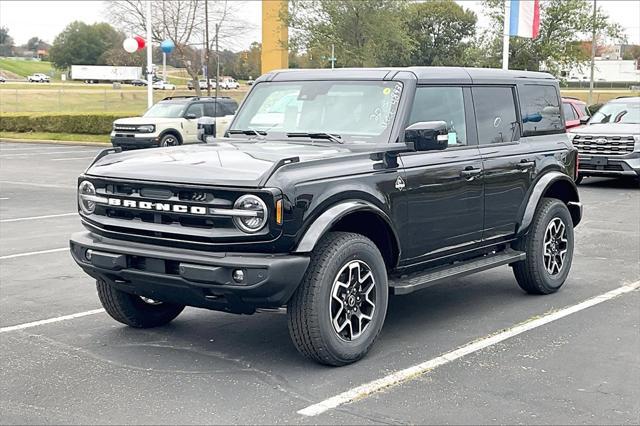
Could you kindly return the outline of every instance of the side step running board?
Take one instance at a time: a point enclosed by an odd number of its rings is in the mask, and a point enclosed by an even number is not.
[[[484,256],[480,258],[470,260],[426,271],[419,272],[406,276],[390,278],[389,285],[393,294],[398,295],[407,294],[439,283],[496,267],[524,260],[526,256],[525,252],[517,251],[510,249],[501,252]]]

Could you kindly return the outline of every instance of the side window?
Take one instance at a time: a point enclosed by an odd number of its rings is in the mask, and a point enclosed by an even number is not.
[[[551,85],[532,84],[528,84],[519,87],[520,103],[521,113],[523,124],[523,136],[532,136],[565,132],[560,113],[560,106],[556,87]]]
[[[201,103],[197,103],[189,106],[185,114],[186,115],[191,114],[195,114],[196,118],[200,118],[204,115],[203,108],[203,104]]]
[[[473,101],[476,118],[479,144],[488,144],[510,142],[519,139],[519,127],[517,119],[513,91],[512,87],[472,87]]]
[[[417,87],[411,114],[409,125],[419,122],[432,121],[444,121],[448,124],[449,138],[449,145],[467,145],[466,127],[464,106],[463,91],[461,87]]]
[[[565,120],[577,120],[578,118],[571,104],[567,103],[562,104]]]

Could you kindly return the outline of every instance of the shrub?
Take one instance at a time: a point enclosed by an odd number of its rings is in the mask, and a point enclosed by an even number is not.
[[[40,132],[63,133],[98,134],[105,134],[111,131],[113,121],[117,119],[137,115],[135,114],[109,113],[89,113],[85,114],[73,113],[60,114],[48,113],[9,113],[0,115],[0,131],[13,132]]]
[[[591,116],[592,115],[596,113],[602,106],[604,104],[600,103],[595,103],[597,104],[592,104],[587,107],[588,110]]]

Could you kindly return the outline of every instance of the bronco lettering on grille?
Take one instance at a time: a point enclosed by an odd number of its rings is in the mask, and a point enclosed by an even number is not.
[[[134,208],[146,210],[164,211],[178,213],[187,213],[199,215],[203,215],[207,214],[207,208],[199,206],[191,206],[180,204],[175,204],[163,202],[139,201],[135,200],[115,198],[108,198],[108,205],[113,206],[129,208]]]

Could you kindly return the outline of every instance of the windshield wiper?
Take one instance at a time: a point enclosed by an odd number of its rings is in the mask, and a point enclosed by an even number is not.
[[[248,129],[244,130],[240,129],[232,129],[227,132],[230,134],[238,134],[251,135],[260,136],[264,136],[268,133],[265,131],[258,130],[252,129]]]
[[[296,137],[307,137],[313,139],[324,139],[329,140],[335,143],[343,144],[343,142],[340,135],[327,133],[323,132],[313,132],[309,133],[305,132],[293,132],[291,133],[286,133],[286,136],[291,138]]]

